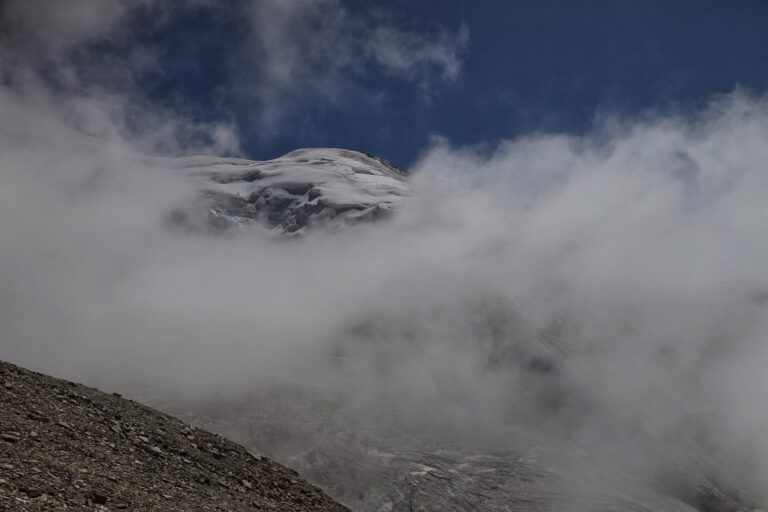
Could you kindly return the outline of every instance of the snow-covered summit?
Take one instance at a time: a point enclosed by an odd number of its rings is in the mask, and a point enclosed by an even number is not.
[[[379,219],[389,214],[410,190],[405,173],[387,162],[372,155],[350,150],[330,148],[298,149],[273,160],[255,161],[236,158],[194,157],[176,159],[174,164],[200,183],[201,193],[197,200],[175,209],[170,217],[174,223],[192,229],[218,232],[236,229],[242,230],[254,227],[265,227],[281,233],[299,233],[308,228],[321,226],[336,228],[360,222]]]

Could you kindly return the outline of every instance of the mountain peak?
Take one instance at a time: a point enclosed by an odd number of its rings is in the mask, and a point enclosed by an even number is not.
[[[273,160],[259,161],[231,158],[195,157],[178,159],[173,167],[179,167],[200,183],[201,192],[197,198],[189,204],[174,209],[170,217],[174,224],[197,231],[215,232],[242,231],[257,228],[265,228],[281,234],[301,234],[308,229],[321,227],[335,229],[366,221],[377,220],[388,216],[410,190],[405,172],[386,161],[371,154],[339,148],[306,148],[295,150]]]

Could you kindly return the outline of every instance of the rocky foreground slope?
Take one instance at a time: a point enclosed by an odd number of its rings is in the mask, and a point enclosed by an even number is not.
[[[297,473],[264,457],[253,455],[243,448],[218,436],[187,425],[180,420],[116,395],[109,395],[79,384],[52,378],[0,361],[0,510],[203,510],[340,511],[347,510],[301,478]]]

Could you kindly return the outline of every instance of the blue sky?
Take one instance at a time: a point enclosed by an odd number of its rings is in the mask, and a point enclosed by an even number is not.
[[[68,61],[80,77],[77,88],[100,87],[131,94],[154,106],[183,114],[194,120],[230,123],[238,134],[242,152],[250,158],[267,159],[299,147],[334,146],[371,151],[404,167],[412,163],[436,135],[448,138],[453,144],[494,146],[498,141],[537,131],[579,133],[589,129],[596,118],[606,115],[639,116],[650,111],[697,108],[715,95],[741,87],[760,95],[768,86],[768,60],[763,57],[768,44],[768,3],[761,1],[625,1],[481,0],[469,1],[399,0],[390,1],[296,0],[215,3],[202,0],[172,4],[155,0],[137,0],[118,26],[69,50]]]

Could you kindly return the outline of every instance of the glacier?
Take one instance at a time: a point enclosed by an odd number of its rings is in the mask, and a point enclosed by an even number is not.
[[[364,222],[386,218],[410,192],[406,173],[389,163],[373,155],[351,150],[328,148],[312,148],[295,150],[278,158],[266,161],[198,156],[172,159],[169,164],[185,173],[198,184],[200,192],[196,199],[175,208],[168,215],[169,223],[191,231],[213,233],[240,232],[255,229],[268,230],[280,235],[302,235],[309,229],[321,228],[334,230]]]

